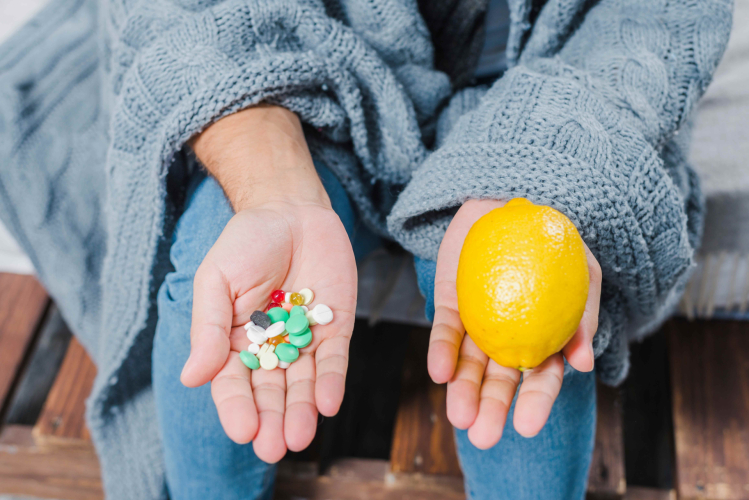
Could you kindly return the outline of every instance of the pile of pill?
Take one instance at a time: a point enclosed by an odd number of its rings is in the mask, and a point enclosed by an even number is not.
[[[259,369],[272,370],[278,367],[284,369],[299,358],[299,350],[309,345],[313,339],[310,327],[318,324],[325,325],[333,320],[332,310],[324,304],[318,304],[312,310],[307,307],[314,299],[314,293],[308,287],[296,293],[291,293],[276,289],[270,296],[271,301],[265,312],[259,310],[252,313],[250,320],[244,327],[251,342],[246,351],[240,352],[240,359],[249,368],[253,370]]]

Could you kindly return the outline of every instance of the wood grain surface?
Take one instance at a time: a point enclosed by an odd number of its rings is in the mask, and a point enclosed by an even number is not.
[[[284,462],[280,463],[276,484],[275,500],[331,500],[464,500],[462,479],[456,477],[415,474],[394,474],[389,472],[390,466],[386,460],[366,459],[343,459],[334,462],[325,475],[317,476],[317,464],[304,464]]]
[[[438,385],[432,382],[427,372],[426,357],[428,347],[429,329],[416,328],[409,335],[404,366],[400,400],[393,437],[390,462],[392,473],[419,473],[463,477],[456,453],[452,426],[447,419],[445,402],[446,385]]]
[[[749,499],[749,322],[712,321],[673,321],[669,326],[669,342],[674,429],[675,437],[676,485],[680,499]]]
[[[31,276],[0,273],[0,337],[0,412],[2,412],[19,371],[45,310],[49,303],[49,299],[44,289],[35,278]]]
[[[46,400],[40,416],[33,430],[33,434],[37,444],[42,447],[62,446],[87,447],[90,436],[85,424],[85,401],[91,390],[96,373],[96,368],[79,342],[74,338],[70,343],[61,367]]]
[[[28,426],[6,426],[0,436],[0,494],[12,494],[64,500],[100,500],[104,498],[98,460],[91,444],[86,448],[68,449],[44,449],[37,446]]]
[[[588,492],[609,498],[620,498],[625,494],[627,487],[625,472],[623,439],[622,404],[620,389],[609,387],[598,381],[597,386],[597,424],[594,450],[589,477]]]

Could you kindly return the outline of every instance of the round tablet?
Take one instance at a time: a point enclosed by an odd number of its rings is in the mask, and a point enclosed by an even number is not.
[[[279,359],[282,361],[290,363],[295,361],[299,358],[299,353],[298,348],[293,345],[289,343],[285,343],[277,345],[275,352]]]
[[[285,328],[287,332],[291,335],[297,335],[303,332],[309,327],[309,322],[305,315],[299,314],[288,319],[285,324]]]
[[[269,338],[275,337],[284,333],[285,331],[285,322],[276,322],[271,325],[268,329],[264,331],[265,335]]]
[[[289,317],[289,313],[281,307],[275,307],[270,309],[267,314],[271,321],[271,323],[274,323],[282,321],[286,321]]]
[[[289,312],[290,316],[291,317],[292,317],[299,314],[304,315],[306,312],[304,308],[304,306],[293,306]]]
[[[264,330],[260,327],[256,325],[252,325],[246,332],[247,338],[253,343],[260,344],[262,345],[267,339],[267,335],[266,330]]]
[[[261,365],[260,363],[255,355],[247,351],[240,351],[240,358],[244,365],[253,370],[259,369]]]
[[[278,368],[283,369],[287,369],[290,365],[290,363],[289,362],[279,361],[278,366]]]
[[[300,335],[289,335],[289,342],[293,345],[300,349],[305,347],[310,344],[312,339],[312,332],[308,329]]]
[[[307,305],[311,303],[314,299],[315,296],[313,291],[312,290],[308,288],[304,288],[298,292],[304,299],[303,305]]]
[[[260,367],[266,370],[271,370],[275,369],[278,365],[279,359],[274,352],[266,352],[260,359]]]
[[[256,343],[252,343],[248,346],[247,351],[253,354],[258,354],[260,349],[260,345]]]
[[[311,312],[316,322],[321,325],[325,325],[333,321],[333,314],[331,309],[326,305],[322,304],[318,304]]]

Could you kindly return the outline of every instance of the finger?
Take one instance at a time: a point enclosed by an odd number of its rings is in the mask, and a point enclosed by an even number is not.
[[[325,338],[319,345],[315,353],[316,369],[315,399],[319,412],[325,416],[332,416],[337,414],[343,399],[348,363],[348,358],[351,330],[345,327],[343,333]]]
[[[284,438],[284,413],[286,402],[286,376],[285,371],[280,369],[268,370],[253,370],[251,379],[253,393],[258,414],[258,431],[253,443],[253,447],[256,454],[260,459],[268,463],[276,463],[286,454],[286,446]]]
[[[250,380],[250,370],[240,361],[238,353],[231,352],[224,366],[212,381],[211,386],[211,393],[223,428],[229,438],[240,444],[246,444],[254,438],[258,429],[258,416],[253,397]]]
[[[515,430],[524,437],[532,437],[539,433],[545,424],[551,411],[553,404],[561,389],[564,369],[563,357],[556,353],[534,369],[525,371],[518,395],[513,417]]]
[[[465,332],[457,309],[442,304],[436,307],[433,325],[431,333],[428,354],[428,371],[430,376],[435,383],[442,384],[451,379],[454,373],[461,345]],[[443,282],[435,285],[435,296],[438,288],[451,286]],[[453,283],[451,289],[455,288]]]
[[[210,381],[226,363],[230,348],[229,334],[231,329],[233,310],[230,288],[219,269],[206,259],[199,268],[194,279],[192,322],[190,334],[191,340],[191,352],[181,374],[181,382],[188,387],[197,387]]]
[[[509,410],[520,380],[520,372],[515,369],[501,366],[489,359],[481,388],[478,414],[473,424],[468,430],[468,437],[472,444],[480,449],[489,449],[498,443],[501,438]]]
[[[479,397],[483,376],[487,365],[488,357],[476,345],[470,337],[466,336],[463,341],[454,376],[447,386],[447,416],[452,425],[460,429],[466,429],[473,425],[479,410]]]
[[[600,266],[595,258],[585,244],[590,282],[584,313],[579,326],[573,337],[565,346],[562,351],[571,366],[580,372],[588,372],[594,369],[594,355],[592,346],[593,338],[597,330],[599,314],[601,291],[602,274]]]
[[[478,202],[470,201],[464,204],[456,214],[448,228],[440,246],[435,274],[435,286],[434,290],[435,314],[428,355],[428,372],[435,383],[445,383],[453,377],[465,330],[459,316],[456,286],[457,270],[463,243],[473,223],[488,212],[505,204],[501,201],[483,200]]]
[[[315,361],[313,355],[305,353],[286,370],[286,382],[287,386],[285,419],[284,420],[284,434],[287,447],[292,451],[300,451],[306,448],[312,441],[316,432],[318,413],[315,401]]]

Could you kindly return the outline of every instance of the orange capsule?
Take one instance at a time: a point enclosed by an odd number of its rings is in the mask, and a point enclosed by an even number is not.
[[[282,343],[283,343],[282,337],[281,336],[277,336],[268,340],[267,343],[271,345],[276,346]]]

